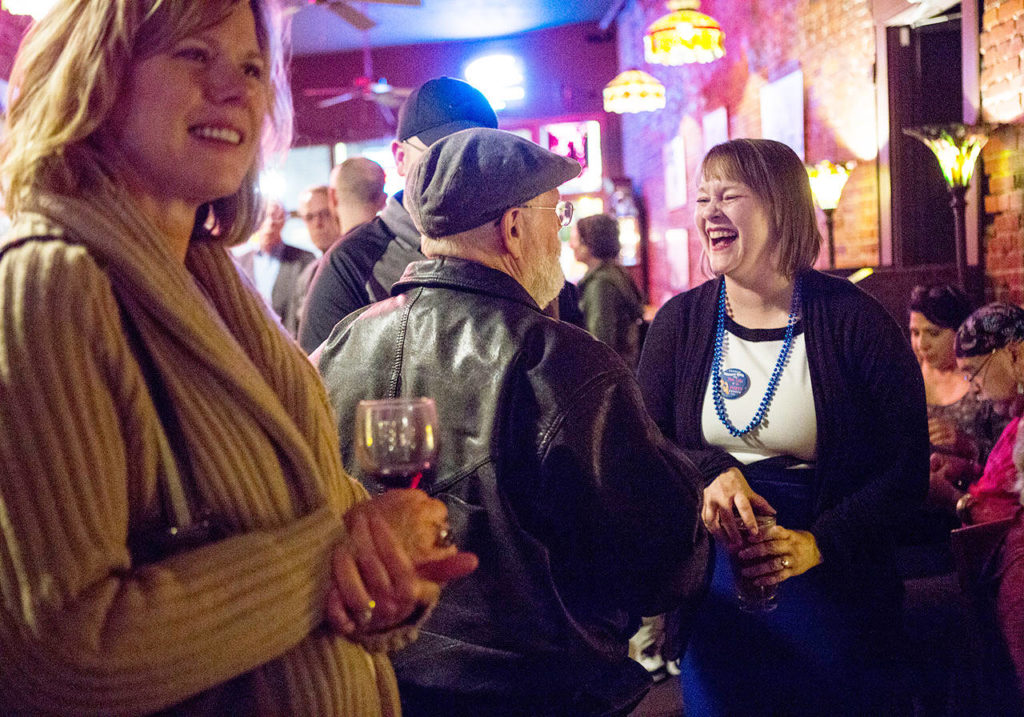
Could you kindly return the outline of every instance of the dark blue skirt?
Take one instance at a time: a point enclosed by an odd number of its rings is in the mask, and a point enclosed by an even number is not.
[[[683,699],[687,715],[777,715],[890,714],[899,710],[893,697],[897,660],[892,648],[898,623],[885,619],[898,614],[898,593],[895,605],[879,606],[875,589],[863,589],[854,572],[839,575],[822,565],[780,584],[777,595],[778,607],[770,613],[745,613],[738,608],[733,577],[724,546],[716,545],[714,573],[710,590],[693,623],[681,667]],[[786,469],[772,461],[749,465],[743,471],[752,488],[776,508],[778,525],[791,529],[808,529],[813,521],[814,469]]]

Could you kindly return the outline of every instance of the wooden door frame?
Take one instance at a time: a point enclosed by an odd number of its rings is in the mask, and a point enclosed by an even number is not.
[[[875,74],[876,92],[876,119],[878,155],[879,263],[884,266],[891,265],[901,252],[893,247],[892,207],[892,184],[889,142],[890,132],[888,47],[887,32],[889,27],[900,24],[900,16],[916,7],[917,3],[912,3],[907,0],[873,0],[872,9],[875,26],[876,54]],[[981,104],[980,89],[980,5],[983,0],[961,0],[961,53],[963,104],[963,122],[974,123],[979,121]],[[979,264],[980,228],[981,181],[976,178],[968,189],[966,215],[967,257],[969,266]]]

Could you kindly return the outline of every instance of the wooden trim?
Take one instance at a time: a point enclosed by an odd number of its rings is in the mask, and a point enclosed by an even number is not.
[[[980,43],[981,23],[980,0],[962,0],[961,7],[962,86],[963,96],[963,122],[970,124],[978,123],[981,117],[980,73],[981,69]],[[966,197],[967,201],[965,217],[967,265],[981,264],[980,242],[982,213],[980,209],[983,201],[981,177],[983,173],[982,160],[979,156],[973,182],[968,189]]]

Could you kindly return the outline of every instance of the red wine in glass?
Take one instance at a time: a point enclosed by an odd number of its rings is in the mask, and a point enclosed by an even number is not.
[[[367,473],[370,479],[385,488],[418,488],[423,484],[429,485],[432,481],[434,470],[432,466],[413,466],[408,468],[393,468]]]
[[[356,409],[355,452],[357,463],[363,474],[382,488],[417,488],[431,481],[437,458],[437,416],[434,400],[427,398],[394,398],[380,400],[360,401]]]

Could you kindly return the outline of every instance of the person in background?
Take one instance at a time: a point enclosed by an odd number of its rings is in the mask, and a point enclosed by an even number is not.
[[[329,192],[330,205],[340,225],[341,235],[346,235],[356,227],[374,219],[385,207],[387,196],[384,192],[386,177],[383,168],[372,160],[362,157],[352,157],[336,165],[331,174]]]
[[[668,301],[657,314],[647,335],[638,377],[649,411],[660,428],[696,461],[705,478],[703,519],[716,541],[716,564],[710,594],[690,627],[682,666],[684,703],[695,714],[892,714],[900,701],[896,693],[901,588],[893,555],[893,529],[924,499],[928,483],[928,441],[923,380],[900,327],[876,301],[849,282],[812,271],[822,245],[806,170],[789,146],[767,139],[737,139],[713,147],[701,163],[694,219],[703,250],[716,278]],[[777,587],[777,609],[766,613],[744,613],[738,608],[730,552],[744,579],[760,587]],[[774,515],[778,525],[759,531],[756,515]]]
[[[305,224],[312,243],[321,252],[321,256],[306,265],[296,279],[294,287],[293,305],[297,307],[296,312],[296,333],[304,315],[306,296],[322,256],[341,236],[338,220],[330,204],[329,189],[325,184],[308,188],[300,195],[298,205],[298,214]]]
[[[321,254],[327,251],[340,237],[342,233],[338,220],[330,200],[330,191],[328,185],[319,185],[310,187],[303,191],[298,200],[298,216],[303,220],[312,243]]]
[[[991,521],[1011,517],[1019,507],[1019,493],[1015,487],[1017,477],[1013,461],[1013,450],[1024,405],[1024,316],[1024,309],[1006,303],[993,303],[978,309],[965,320],[956,333],[955,344],[958,372],[975,400],[989,400],[999,414],[1006,417],[1008,422],[989,454],[983,467],[974,464],[970,470],[962,470],[959,463],[951,464],[945,454],[932,454],[933,477],[931,499],[966,525]],[[977,477],[967,489],[958,487],[964,474]]]
[[[305,267],[316,259],[312,253],[287,244],[283,241],[282,232],[287,215],[282,204],[272,199],[266,206],[262,222],[248,243],[233,252],[238,265],[254,284],[259,293],[278,316],[289,334],[295,336],[298,329],[298,313],[300,305],[296,300],[295,289],[299,276]]]
[[[29,30],[15,59],[0,169],[13,228],[0,248],[0,445],[0,584],[4,597],[0,617],[0,714],[295,714],[379,717],[400,712],[394,679],[385,650],[414,638],[416,617],[436,602],[440,582],[472,569],[476,559],[445,545],[445,506],[417,491],[399,491],[373,499],[341,469],[335,424],[315,370],[239,272],[225,247],[249,236],[259,216],[257,186],[262,149],[289,145],[291,112],[274,6],[264,0],[62,0]]]
[[[957,364],[972,392],[995,403],[1001,412],[1011,418],[989,455],[981,478],[964,493],[952,488],[947,492],[945,505],[967,525],[1009,519],[1013,521],[982,576],[982,606],[994,609],[995,621],[1016,671],[1016,714],[1024,710],[1024,632],[1024,511],[1021,506],[1024,481],[1024,434],[1019,428],[1024,408],[1024,308],[1004,303],[993,303],[978,309],[961,325],[956,336]]]
[[[606,213],[582,218],[577,221],[571,234],[570,245],[577,260],[587,265],[587,272],[578,284],[581,295],[580,308],[584,315],[585,327],[591,334],[608,345],[620,355],[629,367],[636,368],[640,351],[640,325],[643,319],[643,298],[635,284],[618,262],[620,247],[618,222]]]
[[[933,451],[962,458],[969,462],[984,464],[990,450],[1008,420],[995,411],[991,402],[980,399],[962,379],[954,349],[956,331],[971,312],[970,302],[960,289],[949,284],[915,287],[911,293],[909,310],[909,329],[912,348],[920,366],[925,385],[929,420],[929,436]]]
[[[700,487],[694,466],[658,432],[646,413],[632,371],[606,346],[580,330],[545,316],[541,311],[563,288],[558,231],[571,220],[572,205],[559,200],[558,186],[578,175],[581,166],[512,133],[477,127],[452,134],[431,145],[407,179],[405,201],[423,234],[424,261],[411,264],[393,290],[396,296],[344,318],[315,357],[338,416],[351,417],[360,399],[428,395],[437,401],[441,452],[437,471],[419,485],[450,505],[453,537],[482,557],[478,572],[450,588],[423,629],[419,643],[394,655],[404,710],[409,717],[491,715],[626,715],[651,684],[648,674],[627,656],[627,642],[645,614],[657,614],[700,595],[705,583],[709,541],[699,519]],[[350,420],[339,423],[344,464],[352,466],[354,445]],[[373,491],[378,486],[373,476],[359,475]]]
[[[299,344],[309,354],[326,339],[337,322],[350,313],[373,302],[388,298],[392,286],[400,277],[408,264],[424,258],[420,250],[420,236],[404,204],[404,191],[388,198],[380,215],[359,226],[325,254],[308,294],[304,318],[298,333]],[[448,77],[440,77],[428,81],[412,92],[399,110],[396,138],[391,145],[398,175],[406,179],[415,162],[430,145],[453,132],[472,127],[498,128],[497,116],[484,95],[466,82]]]

